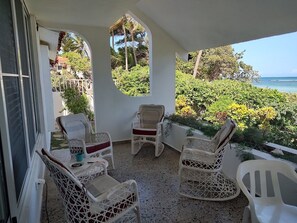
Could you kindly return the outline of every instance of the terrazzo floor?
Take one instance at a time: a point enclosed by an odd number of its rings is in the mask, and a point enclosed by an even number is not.
[[[202,223],[212,223],[241,222],[244,207],[249,203],[242,193],[236,198],[229,201],[219,202],[203,201],[191,199],[183,197],[178,194],[178,165],[180,153],[166,146],[163,153],[160,157],[155,158],[154,153],[154,147],[150,145],[145,145],[135,157],[130,154],[130,143],[123,143],[114,145],[114,157],[116,169],[107,171],[109,174],[120,182],[130,179],[136,180],[138,187],[140,199],[140,207],[142,223],[189,223],[193,222]],[[48,223],[46,215],[47,210],[50,223],[65,223],[62,201],[58,196],[57,189],[46,171],[46,186],[44,189],[42,218],[41,223]],[[65,148],[65,142],[59,138],[64,146]],[[52,150],[59,147],[52,146]]]

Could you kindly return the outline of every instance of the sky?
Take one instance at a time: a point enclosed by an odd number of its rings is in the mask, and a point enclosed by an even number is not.
[[[259,72],[260,76],[265,77],[297,77],[297,32],[287,34],[265,38],[257,40],[250,41],[232,45],[236,53],[245,50],[245,52],[242,60],[247,64],[253,66],[253,69]]]

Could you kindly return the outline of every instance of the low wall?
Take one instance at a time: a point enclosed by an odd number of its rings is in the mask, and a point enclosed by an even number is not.
[[[168,121],[165,121],[163,127],[163,142],[172,148],[180,152],[181,152],[183,144],[185,144],[186,134],[190,128],[176,123],[168,123]],[[223,160],[223,166],[222,170],[227,176],[231,178],[236,179],[236,175],[239,164],[242,162],[237,155],[237,151],[238,144],[232,144],[226,148],[225,153]],[[297,206],[297,196],[291,196],[297,194],[297,190],[296,183],[292,182],[292,181],[285,177],[281,176],[280,178],[282,183],[281,186],[281,192],[285,203]],[[253,149],[248,149],[245,151],[251,153],[254,157],[254,159],[258,159],[273,160],[277,159],[281,160],[291,166],[297,170],[297,164],[282,159],[276,158],[269,154]],[[197,130],[193,130],[194,137],[204,138],[208,138],[202,132]]]
[[[63,112],[62,112],[64,108],[63,103],[62,96],[61,98],[61,93],[57,91],[58,92],[52,92],[53,96],[54,113],[54,117],[55,119],[59,116],[63,115]]]

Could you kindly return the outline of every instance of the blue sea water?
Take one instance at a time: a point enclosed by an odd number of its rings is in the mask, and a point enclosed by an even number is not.
[[[263,77],[259,78],[258,82],[253,82],[253,85],[259,87],[263,88],[267,88],[276,89],[282,92],[295,93],[297,93],[297,76],[295,77]]]

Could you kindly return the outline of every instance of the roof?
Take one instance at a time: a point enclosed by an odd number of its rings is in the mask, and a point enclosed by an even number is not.
[[[84,1],[78,0],[49,1],[31,0],[25,0],[27,6],[32,13],[41,21],[89,26],[109,27],[115,22],[124,14],[128,12],[137,12],[137,15],[142,15],[156,24],[162,29],[186,51],[191,51],[241,42],[281,34],[297,31],[297,1],[293,0],[248,0],[152,0],[88,0]]]

